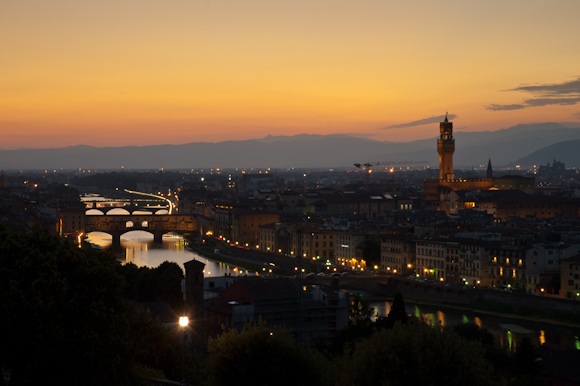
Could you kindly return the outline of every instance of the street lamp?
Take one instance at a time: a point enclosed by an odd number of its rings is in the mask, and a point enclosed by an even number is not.
[[[183,370],[181,385],[185,386],[186,384],[187,386],[186,375],[185,357],[186,349],[186,327],[187,327],[189,323],[189,319],[187,316],[183,316],[179,318],[179,323],[182,328],[183,346],[183,359],[182,372]]]

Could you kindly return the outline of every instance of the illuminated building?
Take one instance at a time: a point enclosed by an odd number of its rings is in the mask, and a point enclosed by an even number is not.
[[[409,234],[394,234],[383,236],[381,240],[381,270],[396,273],[410,275],[414,276],[415,272],[416,264],[415,235]]]
[[[273,223],[260,226],[260,248],[262,251],[282,254],[287,255],[295,255],[302,253],[303,258],[310,260],[317,260],[334,263],[335,257],[335,247],[336,231],[329,227],[324,227],[319,224]]]
[[[446,240],[438,239],[439,240],[426,239],[422,240],[417,240],[416,245],[416,271],[422,279],[439,281],[441,278],[445,278],[445,252]]]
[[[85,208],[83,204],[79,203],[76,205],[71,205],[64,208],[60,208],[57,212],[57,233],[63,237],[76,237],[80,234],[85,233],[86,224],[85,223]]]
[[[571,216],[577,216],[577,208],[570,202],[559,202],[531,194],[534,190],[534,177],[527,177],[512,175],[494,177],[490,159],[487,167],[486,178],[456,178],[453,169],[453,156],[455,149],[455,141],[453,137],[453,123],[448,121],[446,116],[444,122],[440,122],[440,137],[437,141],[437,148],[439,155],[439,179],[424,179],[424,186],[425,198],[437,206],[438,210],[445,211],[448,215],[455,214],[464,209],[472,209],[486,212],[504,220],[510,216],[524,217],[526,215],[534,215],[539,218],[545,218],[560,214]]]
[[[278,222],[280,219],[280,214],[268,210],[252,209],[245,209],[247,210],[233,211],[233,240],[237,241],[241,245],[245,247],[256,247],[260,242],[260,226]]]
[[[366,241],[369,235],[364,232],[357,232],[345,230],[341,231],[337,231],[336,235],[335,252],[335,265],[351,269],[366,269],[366,262],[359,257],[356,250],[362,243]]]
[[[557,216],[578,217],[580,204],[576,199],[536,194],[527,194],[519,190],[491,190],[487,191],[455,191],[450,193],[446,196],[445,209],[449,213],[454,214],[464,209],[468,209],[485,212],[491,214],[495,217],[504,221],[511,217],[518,217],[523,218],[527,216],[543,219],[550,218]]]
[[[526,269],[527,265],[526,254],[530,247],[523,245],[518,246],[510,245],[500,245],[489,248],[489,286],[493,288],[509,288],[519,290],[525,289],[526,277],[527,276]],[[487,285],[487,274],[485,281]]]
[[[568,244],[560,242],[555,243],[538,243],[526,251],[526,257],[524,261],[526,265],[527,291],[532,294],[545,296],[548,294],[559,295],[566,298],[573,299],[573,297],[567,297],[567,293],[570,292],[574,295],[580,290],[577,286],[578,280],[571,282],[574,278],[574,273],[578,279],[579,271],[573,265],[574,261],[578,261],[578,253],[580,253],[580,246],[572,244]],[[554,286],[554,282],[559,282],[560,286],[558,293],[558,286]],[[570,267],[572,262],[572,269],[576,272],[571,272]]]
[[[369,219],[374,219],[386,211],[397,209],[395,200],[379,192],[359,191],[333,191],[329,192],[319,189],[318,191],[305,193],[305,212],[309,215],[332,216],[344,215],[363,216]]]
[[[456,179],[453,170],[453,156],[455,149],[455,141],[453,137],[453,123],[448,121],[447,115],[444,121],[440,123],[440,137],[437,141],[437,148],[439,155],[439,179],[424,179],[424,192],[427,200],[437,202],[445,201],[445,195],[452,191],[461,190],[489,190],[495,186],[495,181],[493,178],[461,179]],[[438,204],[439,210],[447,210],[444,203]],[[488,166],[491,167],[491,162]]]
[[[0,187],[8,187],[8,180],[4,172],[5,171],[1,171],[0,178]]]
[[[246,246],[246,242],[249,247],[256,247],[259,243],[259,226],[279,221],[280,215],[265,209],[261,203],[253,199],[246,199],[239,198],[235,199],[230,199],[216,200],[212,209],[212,217],[214,218],[213,229],[208,229],[214,238],[220,238]]]
[[[447,115],[444,121],[440,123],[440,137],[437,141],[437,148],[439,156],[439,162],[440,166],[439,171],[439,180],[454,180],[453,167],[453,156],[455,149],[455,141],[453,137],[453,123],[448,121]]]
[[[534,193],[535,177],[527,177],[515,175],[505,175],[503,176],[495,178],[495,187],[499,190],[519,190],[524,192],[530,194]]]
[[[577,301],[580,301],[580,255],[576,255],[566,259],[562,259],[559,261],[561,277],[560,283],[561,281],[560,297]]]
[[[276,244],[277,239],[276,234],[281,224],[277,223],[271,223],[259,227],[259,240],[260,250],[266,252],[270,252],[274,253],[278,252],[277,242]]]

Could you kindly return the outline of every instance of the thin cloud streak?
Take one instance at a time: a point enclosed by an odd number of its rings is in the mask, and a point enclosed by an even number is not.
[[[485,107],[488,110],[495,111],[499,111],[516,110],[525,108],[526,106],[521,104],[501,105],[495,104],[493,104]]]
[[[573,95],[580,94],[580,78],[573,81],[556,84],[552,84],[533,86],[523,86],[508,90],[506,91],[525,91],[534,94],[557,95]]]
[[[558,105],[573,105],[580,102],[580,97],[575,98],[548,98],[530,99],[525,101],[528,106],[535,106]]]
[[[436,116],[415,121],[407,123],[393,125],[381,128],[382,129],[392,129],[412,127],[422,125],[437,123],[443,121],[445,118],[445,114],[440,116]],[[454,114],[448,114],[447,116],[450,120],[455,118],[458,116]]]
[[[529,93],[537,97],[524,100],[524,104],[514,104],[504,105],[492,104],[485,107],[487,110],[496,111],[503,111],[523,109],[523,108],[553,105],[574,105],[580,102],[580,77],[576,80],[557,84],[548,84],[532,86],[522,86],[504,91],[521,91]]]

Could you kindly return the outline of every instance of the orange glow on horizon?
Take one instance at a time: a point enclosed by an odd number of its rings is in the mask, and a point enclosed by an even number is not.
[[[509,91],[526,84],[555,84],[575,80],[580,52],[573,49],[580,29],[575,19],[580,12],[580,2],[558,2],[558,7],[546,7],[539,2],[526,3],[526,18],[522,18],[519,4],[506,3],[500,6],[484,3],[442,4],[421,0],[415,5],[369,0],[365,4],[327,0],[312,2],[274,2],[263,0],[248,0],[242,3],[133,0],[92,2],[31,0],[24,2],[3,2],[0,6],[0,52],[4,53],[0,69],[0,131],[3,135],[2,148],[37,147],[57,147],[84,144],[114,146],[241,140],[276,135],[355,133],[381,141],[408,141],[437,137],[437,123],[400,128],[382,129],[444,114],[445,110],[457,115],[454,121],[455,132],[497,130],[523,123],[580,121],[579,104],[550,105],[490,112],[486,105],[518,105],[535,96],[523,91]]]

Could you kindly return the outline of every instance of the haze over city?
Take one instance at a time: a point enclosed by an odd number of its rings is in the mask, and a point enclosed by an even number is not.
[[[153,145],[252,139],[270,135],[323,134],[349,134],[384,141],[411,141],[435,136],[434,128],[448,110],[456,131],[493,131],[521,124],[544,122],[576,122],[580,120],[579,26],[580,1],[489,1],[485,2],[437,1],[392,2],[381,0],[361,1],[213,1],[142,0],[83,2],[69,0],[41,1],[4,1],[0,6],[0,130],[3,149],[63,147],[84,144],[96,146]]]

